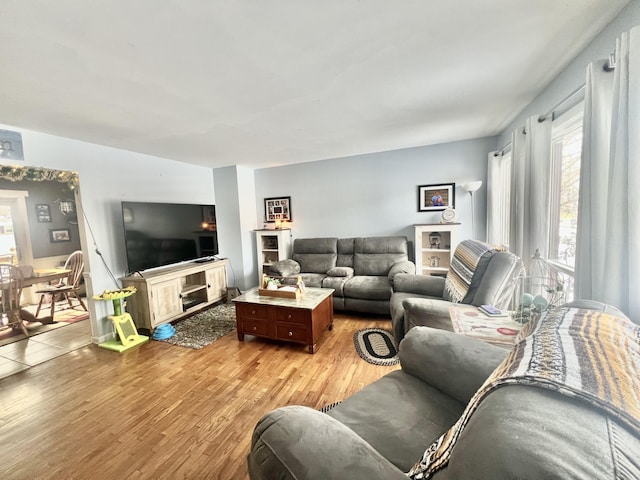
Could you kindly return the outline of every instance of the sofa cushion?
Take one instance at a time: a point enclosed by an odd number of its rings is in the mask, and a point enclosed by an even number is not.
[[[354,269],[356,275],[372,275],[387,276],[391,268],[395,263],[406,260],[406,256],[399,254],[372,254],[354,253]]]
[[[337,255],[337,238],[310,238],[308,239],[298,239],[294,240],[293,254],[291,258],[300,264],[301,272],[306,273],[316,273],[323,274],[336,265]]]
[[[424,446],[434,440],[454,423],[463,411],[464,405],[424,382],[400,370],[396,370],[358,392],[330,410],[327,414],[349,427],[397,467],[406,472],[424,451]]]
[[[335,254],[293,254],[293,259],[300,264],[301,272],[324,274],[334,266],[336,261],[337,255]]]
[[[369,276],[361,275],[350,278],[345,284],[344,289],[345,296],[353,298],[376,300],[389,300],[392,294],[392,290],[388,278],[385,276]]]
[[[469,300],[469,304],[477,306],[485,304],[490,304],[500,309],[508,309],[513,296],[516,284],[516,279],[524,274],[524,268],[520,259],[516,256],[509,252],[496,252],[491,256],[484,269],[482,275],[474,275],[474,280],[470,289],[473,298]]]
[[[383,478],[387,480],[407,480],[406,475],[346,426],[322,413],[307,407],[299,406],[286,406],[268,413],[257,424],[252,437],[251,451],[248,457],[248,470],[250,479],[276,480],[325,479],[342,478],[347,471],[349,480],[370,480],[374,478]],[[229,476],[210,474],[206,478],[230,478]]]
[[[486,243],[473,240],[465,240],[459,244],[455,251],[451,261],[451,265],[447,274],[446,279],[444,293],[444,299],[452,302],[469,304],[472,300],[486,270],[487,266],[497,247]]]
[[[355,238],[346,238],[338,240],[337,245],[338,257],[336,265],[340,267],[353,267],[354,245]]]
[[[368,237],[366,238],[356,238],[354,242],[354,269],[356,275],[388,275],[391,267],[394,263],[408,260],[408,243],[406,237]]]
[[[348,279],[347,277],[342,277],[326,276],[322,281],[322,288],[330,288],[334,289],[333,297],[344,297],[344,286]]]

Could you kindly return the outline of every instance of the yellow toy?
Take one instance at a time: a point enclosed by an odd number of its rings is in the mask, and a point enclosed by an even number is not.
[[[119,339],[107,341],[99,344],[100,347],[120,352],[149,341],[149,336],[139,335],[130,314],[122,311],[123,300],[133,294],[137,291],[135,287],[131,286],[116,290],[105,290],[102,294],[92,297],[96,300],[105,301],[112,300],[114,311],[114,315],[110,315],[106,317],[112,321],[119,337]]]

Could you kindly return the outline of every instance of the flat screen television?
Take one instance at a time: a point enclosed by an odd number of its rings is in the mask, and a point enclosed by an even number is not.
[[[214,205],[184,204],[141,202],[130,202],[126,201],[121,204],[128,272],[131,273],[171,264],[218,255],[217,231]]]

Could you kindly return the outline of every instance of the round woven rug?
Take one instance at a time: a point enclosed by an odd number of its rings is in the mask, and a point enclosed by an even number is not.
[[[390,332],[379,328],[368,328],[357,331],[354,335],[354,342],[356,350],[360,357],[369,363],[376,365],[391,366],[399,363],[399,359],[397,356],[397,346]]]

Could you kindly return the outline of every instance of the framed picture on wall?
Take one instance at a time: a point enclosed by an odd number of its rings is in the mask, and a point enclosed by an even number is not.
[[[48,204],[39,204],[35,205],[36,211],[37,222],[44,223],[51,222],[51,218],[50,207]]]
[[[265,210],[265,222],[274,222],[291,221],[292,217],[291,212],[291,197],[273,197],[273,198],[264,198]]]
[[[448,183],[446,184],[442,184],[424,185],[418,186],[418,211],[441,211],[447,208],[455,208],[455,183]]]
[[[50,237],[50,242],[53,243],[63,242],[67,242],[71,241],[70,230],[68,229],[49,229]]]

